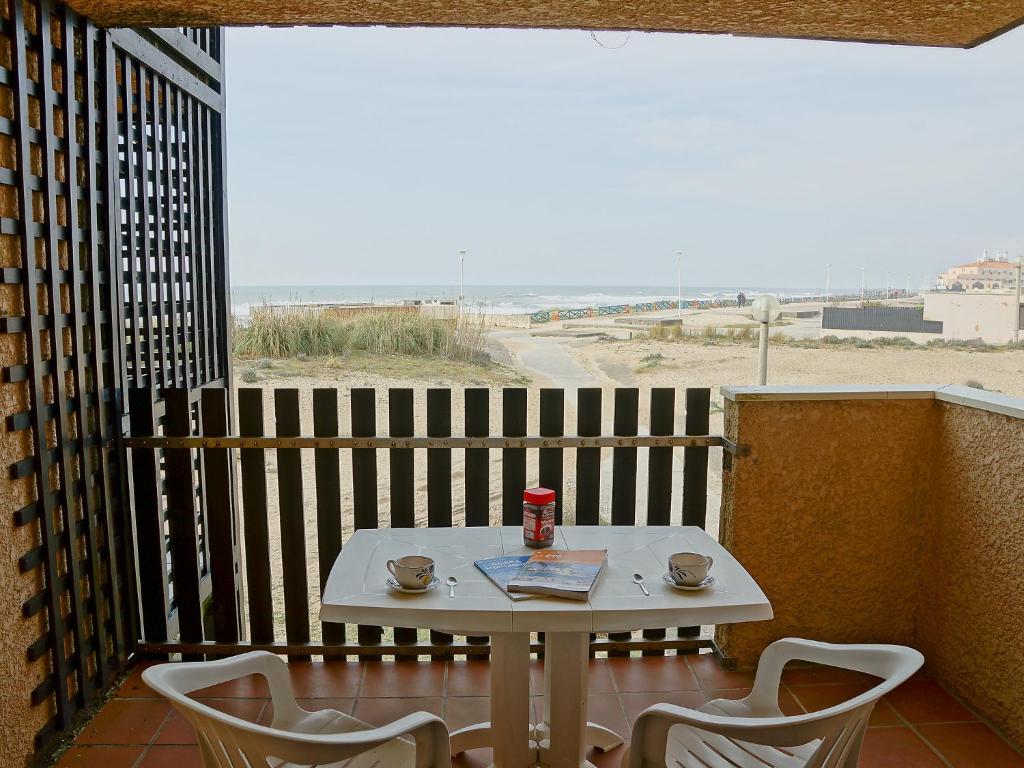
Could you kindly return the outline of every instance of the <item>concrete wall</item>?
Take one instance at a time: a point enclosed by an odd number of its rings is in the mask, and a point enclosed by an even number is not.
[[[718,640],[744,666],[753,666],[764,645],[788,635],[843,642],[873,641],[909,644],[922,649],[934,674],[989,718],[1013,740],[1024,742],[1024,572],[1024,401],[960,387],[830,389],[822,387],[760,387],[726,390],[726,434],[753,449],[752,456],[737,459],[723,478],[721,540],[761,584],[775,609],[775,621],[719,627]]]
[[[1019,322],[1020,314],[1019,305],[1015,312],[1016,293],[927,293],[925,297],[924,319],[943,321],[942,337],[946,339],[971,339],[980,338],[989,343],[1004,344],[1012,339],[1015,319]]]

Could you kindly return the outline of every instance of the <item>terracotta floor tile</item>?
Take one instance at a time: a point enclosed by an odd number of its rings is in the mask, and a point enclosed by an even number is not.
[[[977,718],[965,708],[938,684],[931,681],[908,681],[889,694],[885,698],[902,717],[913,724],[973,721]]]
[[[201,754],[198,746],[153,746],[147,750],[137,768],[203,768]]]
[[[331,662],[292,662],[288,664],[293,690],[297,698],[329,698],[352,697],[358,696],[364,665],[353,662],[335,661]]]
[[[125,746],[73,746],[64,753],[56,764],[56,768],[131,768],[142,753],[144,747],[138,746],[133,747]]]
[[[158,694],[148,687],[142,680],[141,674],[146,668],[155,664],[148,662],[139,662],[133,669],[117,693],[117,697],[122,698],[135,698],[139,697],[148,698],[157,698]]]
[[[78,736],[76,743],[81,745],[94,744],[125,745],[148,744],[159,727],[170,714],[170,704],[157,700],[115,699],[108,702]]]
[[[833,666],[801,663],[801,664],[787,664],[783,671],[782,678],[783,683],[790,686],[799,686],[819,684],[871,684],[879,682],[878,678],[855,671]]]
[[[860,755],[859,768],[946,768],[945,763],[908,727],[885,727],[883,728],[869,728],[866,732]]]
[[[717,658],[712,654],[686,655],[689,664],[701,687],[709,689],[750,688],[754,680],[754,671],[730,671],[722,668]]]
[[[609,667],[619,692],[641,692],[697,690],[699,686],[684,656],[666,656],[662,657],[635,658],[623,659],[617,658],[608,660]]]
[[[375,726],[384,725],[412,713],[424,711],[440,716],[442,712],[442,699],[438,697],[409,697],[393,698],[372,697],[357,699],[354,710],[354,717]]]
[[[263,676],[254,674],[195,691],[191,695],[197,698],[269,698],[270,693],[268,684]]]
[[[590,661],[588,683],[588,694],[597,694],[616,693],[617,691],[613,679],[609,660],[605,659],[594,659]]]
[[[647,708],[655,704],[664,703],[695,709],[703,705],[706,701],[704,693],[700,691],[676,691],[674,692],[635,693],[624,693],[620,696],[630,727],[634,723],[638,715]]]
[[[1024,764],[1024,756],[1012,749],[1002,738],[982,722],[936,725],[925,725],[918,728],[922,736],[929,742],[956,768],[1021,768]]]
[[[596,694],[588,696],[587,705],[587,720],[611,729],[625,739],[629,736],[630,725],[626,718],[622,704],[618,695],[612,694]]]
[[[453,758],[452,763],[452,768],[488,768],[492,763],[492,750],[488,748],[484,749],[471,750]]]
[[[449,730],[453,731],[476,723],[485,722],[490,719],[490,697],[454,697],[448,696],[445,701],[444,718]]]
[[[628,740],[624,744],[607,752],[601,752],[594,748],[588,749],[586,758],[598,768],[618,768],[621,764],[621,760],[626,751],[628,744]]]
[[[609,659],[592,659],[589,664],[588,677],[588,694],[608,694],[617,692],[612,676],[612,667]],[[535,660],[531,664],[530,674],[531,678],[531,695],[542,695],[544,691],[544,677],[543,662]],[[622,659],[618,661],[630,661],[627,659]]]
[[[202,703],[233,716],[252,722],[257,722],[262,711],[267,704],[267,699],[248,699],[226,698],[224,699],[203,699]],[[176,711],[172,709],[171,713],[153,743],[165,745],[176,744],[181,745],[196,744],[197,740],[194,729],[186,719]]]
[[[444,694],[445,663],[414,663],[366,662],[363,683],[359,693],[359,698],[378,697],[440,697]]]
[[[789,689],[804,708],[808,711],[818,711],[847,701],[865,692],[870,686],[866,683],[796,686],[790,686]],[[886,701],[882,700],[877,703],[870,717],[869,726],[903,725],[903,721]]]
[[[490,664],[486,661],[453,661],[448,663],[446,691],[446,696],[488,696],[490,692]]]

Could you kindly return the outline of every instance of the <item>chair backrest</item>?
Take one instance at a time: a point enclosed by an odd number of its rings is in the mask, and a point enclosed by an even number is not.
[[[860,672],[881,678],[879,683],[861,694],[827,709],[798,716],[771,718],[737,718],[735,724],[740,728],[709,729],[730,739],[783,749],[820,741],[805,761],[806,768],[839,768],[854,764],[868,719],[878,700],[905,681],[921,667],[924,659],[918,651],[904,646],[875,644],[839,645],[803,640],[787,639],[772,644],[763,653],[759,662],[753,693],[746,701],[762,706],[767,704],[766,697],[770,695],[776,708],[782,669],[789,661],[802,660]]]
[[[274,723],[288,723],[310,714],[299,708],[295,700],[285,662],[272,654],[256,651],[217,661],[170,663],[150,667],[143,672],[143,679],[151,688],[169,700],[194,728],[208,768],[261,768],[281,762],[310,766],[335,763],[365,752],[395,738],[388,728],[353,730],[342,733],[302,733],[253,723],[225,713],[188,696],[194,691],[254,674],[263,676],[269,684],[274,711]],[[434,765],[434,759],[421,754],[417,738],[417,764]]]

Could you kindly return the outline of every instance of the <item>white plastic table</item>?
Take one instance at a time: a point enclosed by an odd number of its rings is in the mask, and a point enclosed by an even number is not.
[[[546,597],[512,602],[473,565],[475,560],[502,555],[528,554],[519,527],[485,528],[382,529],[357,531],[336,560],[323,592],[320,620],[390,626],[413,626],[462,635],[491,635],[490,720],[452,733],[452,754],[479,747],[492,747],[495,768],[525,768],[539,764],[551,768],[591,766],[584,756],[588,744],[607,751],[622,742],[621,735],[586,721],[589,634],[679,626],[691,626],[772,619],[771,606],[762,591],[740,564],[704,531],[696,527],[559,526],[554,547],[568,549],[608,549],[608,563],[588,602]],[[413,553],[433,557],[441,586],[422,594],[394,593],[385,586],[386,560]],[[701,592],[674,591],[661,580],[670,553],[693,550],[713,556],[716,584]],[[543,721],[531,727],[529,696],[529,633],[545,632],[545,711]],[[642,573],[651,596],[645,597],[632,579],[634,572]],[[453,574],[459,581],[452,599],[444,581]]]

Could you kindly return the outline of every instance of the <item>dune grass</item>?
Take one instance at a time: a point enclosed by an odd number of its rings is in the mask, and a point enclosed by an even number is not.
[[[354,317],[339,317],[323,309],[306,307],[272,308],[265,306],[253,312],[248,323],[237,325],[234,331],[234,355],[243,359],[342,356],[354,350],[380,355],[404,355],[433,357],[451,360],[479,362],[488,358],[482,349],[487,331],[482,322],[446,320],[424,317],[415,313],[368,312]]]

